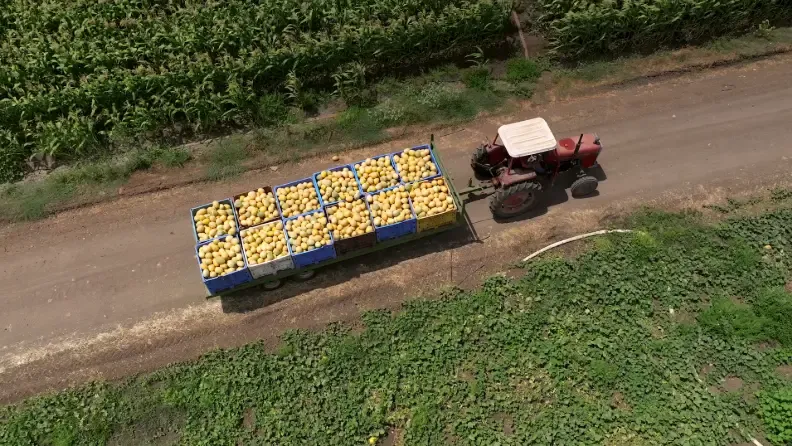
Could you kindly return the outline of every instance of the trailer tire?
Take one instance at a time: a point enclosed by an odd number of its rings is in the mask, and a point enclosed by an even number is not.
[[[279,279],[278,279],[266,282],[261,285],[264,289],[269,291],[274,290],[280,287],[283,283],[283,281]]]
[[[531,181],[514,184],[500,189],[491,197],[489,206],[492,214],[497,218],[501,218],[505,219],[515,217],[534,209],[540,205],[543,188],[540,183]]]
[[[577,198],[587,196],[593,193],[597,190],[598,184],[598,180],[593,176],[589,175],[585,175],[577,179],[571,186],[571,193],[574,198]]]
[[[296,280],[300,281],[304,281],[308,280],[312,278],[316,275],[316,270],[314,269],[309,269],[311,270],[306,270],[295,274],[293,277]]]

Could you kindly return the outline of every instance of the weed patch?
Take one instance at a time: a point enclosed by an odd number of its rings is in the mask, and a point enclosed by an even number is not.
[[[507,61],[506,68],[506,80],[512,83],[529,82],[536,82],[542,74],[543,68],[534,60],[522,58],[515,58]]]
[[[154,161],[161,164],[165,167],[171,168],[182,167],[189,161],[192,159],[192,154],[186,149],[182,147],[168,147],[166,148],[157,149],[153,154]]]
[[[468,88],[486,91],[491,88],[489,68],[484,67],[477,67],[466,70],[463,74],[463,82]]]
[[[78,195],[87,197],[107,194],[124,182],[136,171],[148,169],[155,164],[170,166],[186,163],[192,156],[185,149],[175,148],[157,148],[131,151],[115,159],[76,165],[55,171],[39,181],[4,185],[0,194],[0,217],[10,220],[35,220],[46,216],[59,206],[68,202]]]
[[[245,145],[237,139],[223,139],[208,154],[207,159],[206,178],[213,181],[218,181],[234,177],[244,172],[243,163],[247,156],[247,150]]]

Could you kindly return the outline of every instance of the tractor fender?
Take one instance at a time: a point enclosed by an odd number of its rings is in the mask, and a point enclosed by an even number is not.
[[[534,171],[516,172],[513,170],[508,173],[508,169],[504,169],[498,177],[498,181],[501,187],[507,187],[514,184],[532,181],[537,178],[537,173]]]

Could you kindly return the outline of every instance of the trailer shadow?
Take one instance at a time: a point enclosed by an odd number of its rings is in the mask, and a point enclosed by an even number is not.
[[[453,249],[475,243],[482,243],[475,231],[474,223],[468,220],[465,224],[432,237],[417,240],[388,249],[385,256],[382,251],[372,253],[319,269],[313,278],[303,281],[292,278],[286,279],[283,286],[275,290],[266,290],[261,286],[253,287],[224,295],[219,298],[224,313],[247,313],[313,290],[331,287],[354,279],[366,273],[388,268],[405,261],[441,251]],[[567,190],[575,179],[575,174],[565,173],[560,175],[552,185],[546,185],[545,205],[533,211],[508,220],[494,219],[499,223],[512,223],[532,219],[547,213],[550,207],[567,202],[570,198]],[[601,182],[608,177],[599,165],[587,171]],[[465,204],[487,198],[485,195],[467,197]],[[582,199],[597,196],[597,192]]]
[[[393,266],[404,261],[445,250],[452,249],[474,243],[481,243],[472,227],[468,225],[463,225],[429,238],[416,240],[387,250],[387,256],[380,252],[376,252],[318,269],[314,277],[305,281],[290,279],[285,280],[283,286],[275,290],[266,290],[258,286],[223,295],[219,298],[224,313],[247,313],[313,290],[331,287],[355,279],[363,274]]]

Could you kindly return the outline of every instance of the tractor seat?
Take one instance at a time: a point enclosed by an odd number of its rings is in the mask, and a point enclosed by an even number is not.
[[[582,158],[598,154],[601,148],[602,147],[596,143],[596,134],[584,134],[581,143],[578,153],[578,158]],[[578,138],[564,138],[558,142],[556,149],[557,155],[560,161],[570,160],[574,158],[574,153]]]

